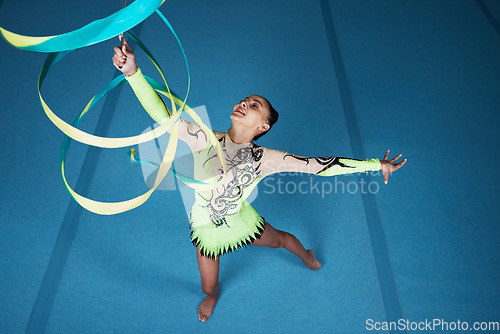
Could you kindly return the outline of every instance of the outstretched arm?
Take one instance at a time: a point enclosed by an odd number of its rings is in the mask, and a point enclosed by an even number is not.
[[[405,160],[397,164],[392,164],[401,156],[399,156],[387,162],[388,151],[383,160],[375,159],[363,160],[339,157],[310,157],[300,156],[277,150],[264,148],[264,150],[260,167],[261,171],[261,177],[281,172],[293,172],[308,173],[323,176],[330,176],[361,172],[376,171],[381,170],[384,175],[384,182],[387,183],[389,174],[398,169],[407,161]]]
[[[263,153],[261,169],[262,169],[262,177],[275,173],[284,172],[294,172],[316,174],[322,176],[329,176],[352,173],[379,170],[381,165],[379,159],[361,160],[330,156],[326,157],[309,157],[301,156],[278,150],[270,149],[265,148]]]

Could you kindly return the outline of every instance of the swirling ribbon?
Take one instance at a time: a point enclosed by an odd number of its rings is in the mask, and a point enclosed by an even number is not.
[[[221,184],[222,179],[216,182],[205,182],[188,178],[176,172],[171,167],[178,143],[178,130],[177,123],[182,111],[186,111],[207,135],[210,143],[216,148],[225,174],[226,165],[221,146],[211,130],[203,123],[201,119],[186,103],[190,87],[190,76],[187,58],[181,43],[172,26],[158,9],[166,0],[137,0],[131,5],[103,19],[97,20],[79,29],[64,34],[44,37],[34,37],[15,34],[0,27],[0,32],[10,44],[25,50],[50,53],[47,58],[41,70],[38,81],[38,91],[41,104],[48,118],[66,135],[62,143],[60,159],[63,182],[71,196],[83,207],[92,212],[104,215],[118,214],[135,208],[143,204],[157,188],[165,176],[170,171],[190,187],[201,190],[213,189]],[[51,110],[42,97],[41,90],[42,85],[51,68],[73,50],[95,44],[115,37],[124,31],[142,49],[153,63],[162,77],[164,84],[148,77],[146,79],[156,91],[170,99],[173,112],[170,118],[166,118],[160,126],[151,131],[135,136],[119,138],[102,137],[90,134],[77,128],[80,121],[97,102],[113,89],[127,82],[123,74],[114,79],[93,97],[80,114],[71,125],[62,120]],[[170,138],[153,186],[150,190],[143,194],[129,200],[118,202],[100,202],[85,197],[77,193],[71,188],[66,179],[64,170],[65,160],[71,139],[93,146],[104,148],[118,148],[127,147],[153,140],[170,131]],[[159,64],[145,45],[129,30],[146,19],[155,12],[159,15],[174,36],[182,52],[186,65],[188,80],[186,96],[182,99],[170,89]]]

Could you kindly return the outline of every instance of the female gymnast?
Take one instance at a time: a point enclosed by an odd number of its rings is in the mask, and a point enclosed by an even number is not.
[[[278,114],[267,99],[258,95],[251,95],[235,105],[230,116],[233,125],[225,132],[212,131],[221,145],[227,167],[225,175],[214,146],[209,143],[207,136],[198,124],[184,121],[181,117],[178,122],[179,138],[188,144],[193,153],[196,180],[215,179],[222,182],[217,188],[209,190],[195,190],[195,202],[189,215],[192,242],[196,247],[202,290],[206,296],[199,306],[198,312],[199,320],[204,322],[211,316],[219,296],[219,264],[221,255],[248,245],[284,248],[299,257],[306,266],[312,270],[317,270],[322,267],[312,250],[304,248],[300,241],[291,234],[274,228],[250,206],[246,200],[259,181],[271,174],[281,172],[298,172],[316,174],[322,176],[381,170],[386,184],[390,174],[403,166],[407,158],[396,164],[401,154],[388,161],[389,149],[382,160],[376,159],[362,160],[334,157],[305,157],[259,146],[252,142],[269,131],[278,119]],[[123,46],[114,48],[113,63],[125,76],[142,105],[155,121],[162,122],[172,114],[156,92],[145,79],[137,65],[134,54],[127,43],[123,40]]]

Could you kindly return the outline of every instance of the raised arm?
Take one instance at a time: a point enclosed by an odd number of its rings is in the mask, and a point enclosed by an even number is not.
[[[113,57],[113,63],[115,67],[123,73],[141,104],[147,112],[156,122],[160,123],[171,116],[171,112],[166,106],[158,94],[151,86],[143,75],[141,69],[137,67],[136,63],[135,56],[130,47],[124,39],[123,47],[114,47],[115,53]],[[187,143],[194,152],[207,143],[207,136],[203,131],[199,125],[193,122],[188,122],[180,118],[178,123],[179,129],[179,138]]]
[[[138,99],[141,104],[148,113],[152,119],[159,123],[160,123],[171,116],[171,112],[165,105],[163,101],[155,90],[151,86],[144,77],[140,68],[137,68],[136,72],[130,76],[124,76],[130,85]]]

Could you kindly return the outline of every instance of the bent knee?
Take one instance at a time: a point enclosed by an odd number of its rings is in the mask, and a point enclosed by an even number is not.
[[[285,232],[277,230],[277,236],[273,243],[271,247],[274,248],[285,248],[285,247],[287,243],[287,236]]]

